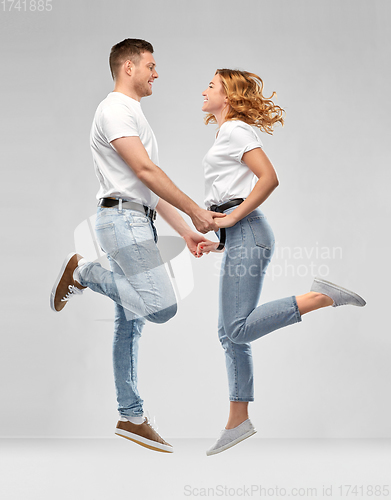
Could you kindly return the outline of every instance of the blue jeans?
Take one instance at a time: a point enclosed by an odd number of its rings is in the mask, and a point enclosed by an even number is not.
[[[219,339],[225,352],[226,366],[228,376],[229,392],[230,401],[254,401],[252,352],[250,343],[255,340],[273,331],[297,322],[301,321],[301,316],[294,296],[281,299],[258,305],[266,270],[270,262],[274,249],[274,235],[270,226],[260,209],[256,209],[232,227],[226,229],[226,244],[221,266],[219,300],[219,323],[218,327]],[[225,213],[233,212],[234,207],[225,211]]]
[[[157,323],[164,323],[173,317],[177,312],[176,297],[156,244],[157,240],[157,233],[152,221],[145,215],[135,210],[98,207],[95,229],[98,241],[109,261],[111,270],[104,269],[98,262],[85,264],[79,271],[81,285],[85,286],[112,299],[115,303],[114,337],[113,346],[113,366],[119,413],[125,417],[141,416],[143,412],[143,401],[140,397],[137,387],[137,373],[138,343],[145,320]]]

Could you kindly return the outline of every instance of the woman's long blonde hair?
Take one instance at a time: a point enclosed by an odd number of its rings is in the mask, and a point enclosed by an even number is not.
[[[241,120],[260,129],[260,130],[272,135],[276,123],[284,124],[284,110],[279,106],[273,103],[272,98],[276,95],[274,91],[268,99],[262,94],[263,88],[263,81],[258,75],[244,71],[227,69],[218,69],[215,74],[220,75],[222,85],[228,98],[230,108],[225,118],[226,121],[231,120]],[[205,118],[205,124],[216,123],[216,120],[213,114],[208,114]]]

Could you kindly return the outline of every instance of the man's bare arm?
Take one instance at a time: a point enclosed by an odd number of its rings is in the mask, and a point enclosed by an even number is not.
[[[156,207],[157,212],[182,238],[193,231],[180,214],[170,203],[161,198],[158,203]]]
[[[189,215],[196,229],[202,233],[205,233],[212,230],[217,231],[218,227],[213,218],[225,215],[207,211],[199,207],[195,202],[179,189],[163,171],[151,161],[139,137],[124,137],[113,140],[111,144],[116,151],[144,184],[162,199]]]
[[[202,252],[198,252],[198,245],[202,243],[208,244],[212,244],[212,242],[199,233],[193,231],[175,208],[166,201],[161,198],[158,203],[156,209],[160,216],[182,237],[185,241],[190,251],[194,256],[198,257],[202,256]]]

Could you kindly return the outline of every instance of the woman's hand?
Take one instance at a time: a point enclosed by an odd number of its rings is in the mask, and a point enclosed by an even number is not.
[[[196,258],[202,256],[202,252],[198,252],[197,246],[201,243],[214,243],[205,238],[202,234],[196,232],[190,228],[175,208],[166,201],[161,198],[155,208],[162,217],[185,241],[189,250]],[[216,218],[215,220],[220,220]]]
[[[191,253],[197,258],[202,257],[203,253],[199,251],[199,245],[210,245],[215,243],[207,239],[201,234],[194,231],[188,231],[183,237],[186,242],[188,248]]]
[[[215,221],[216,225],[220,228],[226,228],[234,226],[238,221],[235,216],[234,214],[235,210],[229,214],[226,215],[226,217],[219,219],[215,219]]]
[[[209,241],[204,242],[200,242],[197,247],[197,252],[201,257],[203,254],[207,254],[210,252],[215,252],[219,253],[224,251],[224,249],[220,250],[217,250],[218,245],[219,247],[219,242],[214,242],[207,240]]]
[[[220,250],[216,250],[219,245],[219,242],[214,242],[207,240],[199,242],[197,246],[196,256],[200,257],[204,254],[208,254],[209,252],[213,252],[220,253],[224,251],[224,249]],[[234,215],[234,210],[232,213],[227,215],[223,218],[215,219],[215,221],[219,228],[226,228],[231,227],[237,223],[236,217]]]

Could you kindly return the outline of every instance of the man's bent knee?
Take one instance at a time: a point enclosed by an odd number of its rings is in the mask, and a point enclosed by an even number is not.
[[[242,344],[247,343],[246,340],[243,339],[243,333],[242,328],[240,328],[232,331],[226,332],[227,338],[232,342],[236,344]]]
[[[175,302],[174,304],[168,307],[156,312],[149,315],[145,318],[148,320],[155,323],[164,323],[170,320],[171,319],[176,315],[177,311],[177,305]]]

